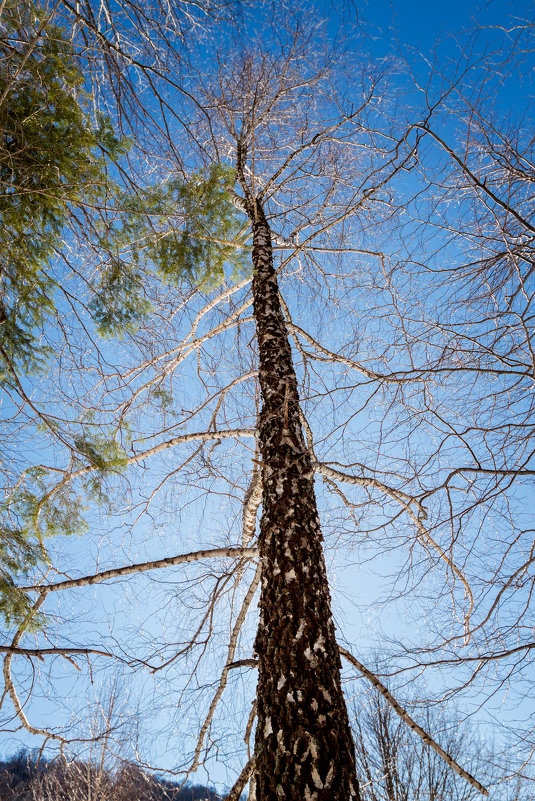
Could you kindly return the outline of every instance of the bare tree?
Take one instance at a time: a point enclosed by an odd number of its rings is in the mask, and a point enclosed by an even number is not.
[[[242,216],[225,242],[207,225],[206,238],[227,249],[224,271],[215,287],[184,274],[180,264],[162,267],[160,243],[176,242],[189,223],[184,213],[148,214],[135,242],[122,242],[120,265],[138,264],[146,314],[114,344],[98,341],[88,310],[100,284],[75,270],[64,301],[78,313],[58,317],[62,343],[56,367],[34,390],[73,447],[44,438],[39,472],[29,443],[21,450],[23,466],[9,482],[12,515],[21,489],[35,499],[33,523],[39,536],[59,510],[69,509],[72,528],[86,505],[88,532],[74,547],[62,539],[50,544],[52,566],[19,590],[32,596],[32,611],[5,643],[4,680],[16,726],[64,745],[84,735],[34,723],[24,700],[38,681],[50,690],[66,665],[80,669],[80,693],[109,664],[156,687],[165,684],[166,698],[144,695],[157,729],[175,734],[181,723],[183,752],[174,759],[174,770],[186,777],[213,758],[231,762],[238,733],[246,733],[232,799],[247,786],[261,798],[359,798],[352,739],[344,698],[324,551],[343,544],[349,554],[402,553],[395,575],[415,606],[418,587],[432,567],[431,605],[440,609],[435,642],[418,643],[417,666],[424,650],[444,649],[444,619],[454,628],[445,645],[456,650],[476,641],[488,588],[500,581],[500,560],[478,586],[479,560],[489,547],[477,534],[484,529],[489,501],[503,502],[505,481],[522,479],[531,466],[511,455],[516,446],[508,416],[511,393],[519,391],[517,433],[528,426],[523,369],[516,364],[519,344],[514,336],[507,358],[500,351],[505,336],[488,310],[497,290],[486,286],[491,256],[431,285],[437,259],[451,256],[451,242],[432,260],[421,243],[429,230],[455,231],[459,250],[481,233],[478,217],[463,229],[458,212],[447,226],[436,216],[455,194],[471,210],[483,199],[509,219],[511,206],[433,127],[443,108],[430,103],[417,125],[396,115],[397,96],[384,77],[387,67],[333,54],[322,32],[277,8],[256,38],[238,39],[188,58],[192,91],[168,95],[172,70],[184,57],[171,55],[152,102],[162,110],[160,130],[173,147],[160,149],[148,172],[162,180],[192,170],[204,176],[222,162],[234,170],[235,186],[220,185]],[[85,10],[64,5],[98,44],[109,33],[106,53],[124,54],[130,36],[143,36],[138,17],[121,32],[122,13],[100,6],[111,19],[104,33]],[[132,100],[138,85],[148,91],[168,52],[147,40],[150,55],[132,63]],[[434,738],[405,712],[373,673],[344,647],[343,658],[377,686],[400,717],[429,743]],[[497,605],[531,563],[531,553],[498,590]],[[438,743],[432,746],[481,791],[486,790]],[[490,396],[488,380],[501,376],[507,360],[509,385]],[[235,704],[237,689],[254,698],[254,666],[259,668],[254,706]],[[444,156],[436,172],[426,144],[432,139]],[[48,625],[32,635],[28,625],[46,611]],[[260,586],[260,615],[257,631],[250,612]],[[475,302],[482,315],[472,325],[458,309],[472,310]],[[421,181],[406,198],[405,176]],[[478,410],[467,394],[477,377]],[[448,158],[453,167],[451,183],[441,174]],[[26,424],[30,444],[37,435],[33,419]],[[531,317],[527,311],[514,332],[524,331]],[[252,249],[252,278],[242,267]],[[135,623],[130,608],[141,599]],[[510,454],[498,465],[495,453]]]
[[[352,715],[355,721],[357,769],[361,779],[361,795],[367,801],[462,801],[480,797],[477,789],[460,780],[441,758],[410,732],[387,702],[378,694],[372,691],[358,698]],[[505,765],[501,764],[501,771],[493,766],[492,745],[472,725],[460,722],[458,714],[451,713],[447,718],[436,709],[429,708],[424,712],[425,726],[428,731],[440,732],[440,738],[447,751],[477,774],[496,773],[493,782],[508,774]],[[519,799],[530,796],[527,784],[520,782],[514,787],[500,786],[501,796]]]
[[[192,121],[195,142],[203,141],[202,152],[217,164],[223,151],[234,153],[239,195],[231,191],[236,205],[245,211],[252,230],[252,303],[259,360],[258,377],[262,402],[255,428],[223,431],[216,420],[223,411],[219,399],[207,430],[191,438],[218,442],[227,436],[259,435],[251,490],[247,495],[241,546],[191,554],[190,560],[221,554],[241,557],[236,569],[219,575],[204,621],[210,621],[220,591],[243,574],[243,559],[258,554],[260,562],[233,627],[225,669],[195,746],[192,769],[198,765],[217,703],[225,686],[244,616],[260,582],[260,623],[254,646],[258,654],[257,724],[254,756],[248,761],[260,794],[311,798],[358,798],[352,742],[340,680],[340,659],[336,643],[314,491],[314,457],[302,431],[302,416],[287,327],[273,263],[272,234],[265,210],[281,202],[289,207],[284,226],[295,225],[287,241],[281,233],[275,239],[285,248],[300,253],[308,242],[345,223],[375,191],[373,184],[363,193],[357,163],[346,156],[345,137],[358,131],[375,96],[378,75],[365,76],[357,103],[349,115],[342,112],[336,97],[329,61],[316,59],[306,35],[291,30],[281,55],[273,55],[258,42],[254,55],[243,54],[218,80],[198,87],[196,106],[202,105],[202,114]],[[42,732],[28,723],[11,678],[10,663],[19,646],[21,630],[13,640],[5,662],[6,686],[20,720],[34,733]],[[40,510],[73,481],[91,473],[99,463],[94,453],[87,450],[92,464],[67,473],[39,504]],[[180,364],[173,351],[141,366],[141,371],[157,369],[148,386],[170,374]],[[39,609],[49,592],[113,577],[113,573],[44,586],[32,612]],[[254,531],[254,518],[262,497],[262,514],[258,550],[247,548]],[[375,182],[380,186],[400,168],[385,156],[385,175],[378,165]],[[309,163],[320,193],[309,198]],[[243,288],[242,281],[215,299],[221,301]],[[134,399],[148,390],[142,384],[126,402],[130,412]],[[145,565],[145,569],[167,566],[175,560],[165,559]],[[147,450],[124,461],[136,463],[150,456]],[[144,568],[138,564],[116,574],[137,573]],[[151,450],[155,454],[172,444],[164,441]],[[216,329],[223,332],[232,324],[232,316]],[[84,650],[63,650],[69,658]],[[237,308],[239,314],[251,304],[250,299]],[[207,475],[211,477],[214,469],[208,456]],[[293,244],[302,232],[306,242]],[[230,387],[242,380],[239,375],[231,380]]]
[[[430,529],[446,554],[453,554],[464,596],[454,600],[456,623],[445,633],[438,625],[404,643],[405,666],[419,664],[440,675],[444,692],[480,692],[489,699],[505,689],[521,699],[526,692],[525,675],[532,647],[531,630],[527,622],[531,609],[533,532],[530,510],[533,492],[532,386],[533,376],[533,174],[532,102],[523,82],[533,55],[531,27],[520,25],[510,30],[480,31],[467,44],[454,77],[435,71],[429,75],[420,122],[409,133],[418,141],[418,168],[421,190],[417,202],[408,205],[406,224],[400,227],[400,251],[385,280],[393,329],[388,359],[396,358],[401,346],[409,348],[405,376],[421,379],[422,395],[413,396],[391,431],[407,441],[407,461],[418,488],[411,490],[434,521]],[[497,101],[504,81],[516,93],[515,106],[505,109]],[[532,743],[532,726],[527,721],[522,736]],[[480,58],[483,44],[493,56]],[[515,724],[511,737],[519,735]]]

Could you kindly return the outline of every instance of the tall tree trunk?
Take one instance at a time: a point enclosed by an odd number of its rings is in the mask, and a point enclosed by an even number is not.
[[[260,449],[263,463],[263,507],[259,543],[262,572],[259,628],[255,644],[258,655],[257,723],[255,747],[255,776],[258,801],[359,801],[359,792],[355,769],[354,746],[340,679],[340,659],[336,641],[314,487],[314,472],[300,424],[298,388],[288,336],[279,299],[277,279],[274,269],[270,228],[260,203],[255,200],[248,205],[253,228],[253,293],[260,361],[259,376],[262,398],[259,426]]]

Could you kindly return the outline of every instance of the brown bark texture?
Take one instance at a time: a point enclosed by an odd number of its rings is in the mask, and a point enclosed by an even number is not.
[[[360,801],[355,769],[354,746],[340,679],[341,664],[336,640],[314,488],[314,470],[301,427],[298,388],[288,335],[279,299],[277,276],[274,269],[270,229],[260,202],[250,213],[253,229],[253,293],[259,352],[259,377],[262,399],[259,427],[259,441],[263,467],[263,510],[260,527],[259,549],[262,568],[259,628],[255,643],[259,672],[257,694],[258,714],[255,745],[255,777],[257,801]]]

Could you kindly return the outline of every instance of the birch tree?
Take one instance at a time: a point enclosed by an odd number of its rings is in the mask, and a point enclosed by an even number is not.
[[[398,96],[386,79],[388,65],[375,66],[360,54],[334,55],[327,34],[280,9],[243,27],[231,48],[214,35],[211,48],[190,59],[188,93],[167,94],[173,67],[185,64],[180,54],[145,43],[155,61],[135,59],[127,44],[142,27],[122,27],[106,5],[96,21],[78,7],[69,10],[96,42],[109,33],[107,56],[118,52],[145,91],[165,64],[165,78],[142,112],[144,126],[158,105],[163,145],[150,161],[145,189],[105,221],[117,250],[92,251],[90,286],[75,284],[68,297],[79,313],[61,320],[66,343],[55,367],[34,391],[55,415],[74,450],[43,442],[38,476],[29,444],[22,450],[28,467],[11,482],[35,498],[35,538],[56,508],[84,512],[87,534],[75,542],[50,543],[52,566],[17,586],[33,607],[4,643],[4,702],[20,727],[63,748],[84,734],[72,734],[69,725],[42,726],[24,700],[34,684],[33,664],[49,698],[66,665],[79,674],[80,698],[98,674],[105,680],[114,665],[149,700],[149,714],[161,734],[184,732],[172,769],[186,777],[213,760],[231,761],[238,736],[246,741],[232,767],[239,776],[229,797],[237,798],[246,786],[260,798],[359,798],[353,744],[342,684],[340,652],[355,675],[373,683],[403,721],[481,793],[486,791],[396,700],[383,680],[365,666],[358,649],[335,631],[325,556],[343,544],[347,560],[365,561],[372,552],[402,554],[394,572],[409,589],[415,610],[418,585],[432,572],[431,604],[455,627],[454,642],[471,634],[476,600],[469,574],[472,564],[451,526],[458,514],[437,501],[449,483],[434,482],[442,446],[428,456],[447,384],[434,399],[436,369],[429,356],[442,340],[446,326],[435,322],[437,291],[421,283],[416,303],[409,264],[419,265],[414,226],[406,228],[412,260],[408,259],[397,234],[421,192],[405,184],[406,173],[426,169],[424,141],[433,127],[397,115]],[[118,302],[112,333],[123,339],[98,340],[98,330],[120,284],[132,279],[137,326],[126,325]],[[187,199],[202,194],[211,183],[217,209],[232,201],[235,213],[203,217],[203,204]],[[455,410],[466,409],[458,392],[447,396]],[[158,767],[160,755],[150,748],[144,762]],[[253,705],[233,701],[239,687]],[[259,595],[259,621],[253,620],[257,590]],[[144,156],[133,167],[138,181]],[[473,508],[485,509],[480,495]]]
[[[259,582],[261,586],[259,630],[255,640],[259,671],[255,749],[244,778],[252,771],[260,796],[358,798],[353,745],[341,684],[340,659],[336,642],[313,483],[314,459],[303,432],[302,416],[287,327],[273,261],[272,233],[266,214],[267,204],[292,203],[284,227],[297,223],[288,243],[278,234],[282,246],[299,253],[303,246],[290,244],[303,231],[302,216],[311,214],[307,242],[345,222],[366,199],[353,179],[354,158],[342,165],[345,136],[354,132],[374,100],[377,76],[365,76],[356,108],[346,115],[328,96],[333,89],[329,61],[315,63],[307,38],[294,31],[278,57],[258,45],[255,55],[242,54],[218,82],[200,84],[196,97],[203,114],[191,124],[195,140],[214,166],[224,148],[232,158],[239,192],[230,191],[235,204],[245,212],[252,234],[252,302],[259,362],[257,375],[261,395],[252,485],[246,497],[241,548],[220,548],[119,570],[119,575],[217,555],[239,556],[238,567],[228,575],[222,574],[218,583],[243,572],[243,559],[258,554],[259,564],[235,623],[225,669],[198,738],[192,766],[198,765],[217,702],[223,690],[244,615]],[[86,474],[100,473],[94,492],[103,492],[99,486],[110,467],[97,437],[84,434],[77,451],[88,456],[89,464],[69,471],[39,502],[36,522],[52,499]],[[120,267],[125,273],[134,257],[145,258],[167,279],[169,255],[180,256],[173,248],[174,230],[155,227],[145,232],[141,255],[128,245]],[[219,400],[207,431],[165,442],[123,461],[135,463],[183,440],[213,441],[255,434],[256,428],[224,431],[218,426]],[[154,376],[120,406],[131,409],[133,401],[178,367],[175,349],[141,365],[140,373],[156,368]],[[6,688],[21,722],[34,733],[46,733],[28,722],[11,678],[11,661],[18,649],[25,622],[12,641],[5,664]],[[49,593],[113,577],[113,572],[89,578],[45,585],[31,611],[35,615]],[[312,162],[320,197],[310,203],[302,159]],[[258,550],[248,548],[261,498],[262,512]],[[218,303],[245,287],[241,281],[215,299]],[[234,325],[232,317],[215,328],[218,333]],[[252,303],[248,299],[238,309],[239,316]],[[182,263],[177,277],[188,279]],[[245,232],[235,246],[246,242]],[[242,382],[238,375],[229,386]],[[169,361],[162,372],[161,361]]]

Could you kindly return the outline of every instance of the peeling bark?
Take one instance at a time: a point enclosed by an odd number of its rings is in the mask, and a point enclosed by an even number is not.
[[[256,639],[259,674],[257,694],[258,718],[256,731],[254,776],[258,801],[358,801],[359,793],[355,770],[354,748],[340,677],[340,659],[336,640],[314,488],[314,468],[301,428],[298,389],[289,340],[279,298],[269,226],[260,202],[249,200],[248,211],[253,226],[253,299],[259,351],[259,379],[263,401],[259,423],[259,444],[263,468],[263,512],[260,527],[259,548],[262,572],[259,628]]]

